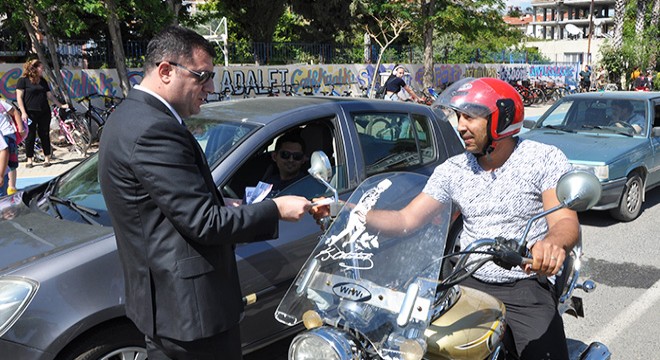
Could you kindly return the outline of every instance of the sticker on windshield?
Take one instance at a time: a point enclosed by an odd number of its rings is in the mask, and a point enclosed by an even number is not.
[[[346,260],[339,263],[340,266],[347,269],[352,269],[365,270],[373,268],[373,254],[372,250],[379,248],[378,235],[370,234],[366,229],[366,214],[371,210],[378,200],[383,192],[391,186],[392,182],[388,179],[384,179],[375,186],[364,193],[358,202],[350,212],[346,227],[339,234],[329,237],[325,243],[328,246],[316,256],[320,261],[335,260]]]

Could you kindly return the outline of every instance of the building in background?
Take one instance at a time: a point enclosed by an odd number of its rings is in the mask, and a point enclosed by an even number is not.
[[[529,21],[520,20],[521,24],[512,25],[525,28],[525,33],[531,38],[540,39],[536,42],[528,38],[525,46],[538,48],[540,52],[554,62],[561,63],[569,63],[592,64],[597,63],[600,59],[599,49],[606,39],[611,38],[614,30],[614,20],[615,0],[531,0],[532,13],[529,17]],[[590,10],[593,3],[593,18]]]

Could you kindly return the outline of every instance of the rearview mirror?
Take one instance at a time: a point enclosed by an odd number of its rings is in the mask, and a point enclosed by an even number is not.
[[[578,170],[573,170],[561,176],[556,189],[558,200],[567,207],[577,212],[589,210],[600,200],[602,190],[601,185],[597,177],[593,174],[589,172]]]

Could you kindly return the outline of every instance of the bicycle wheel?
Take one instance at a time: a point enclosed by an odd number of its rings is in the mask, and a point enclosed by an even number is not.
[[[71,138],[75,151],[84,157],[92,139],[90,131],[87,125],[84,121],[77,118],[75,118],[70,122],[69,135]]]

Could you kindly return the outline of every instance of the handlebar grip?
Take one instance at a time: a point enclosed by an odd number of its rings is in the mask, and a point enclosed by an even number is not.
[[[531,264],[530,265],[533,263],[533,259],[531,258],[522,257],[521,265]]]

